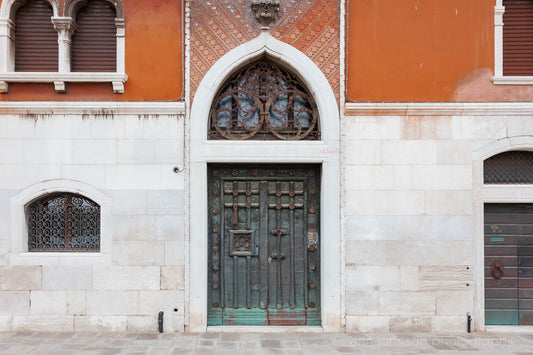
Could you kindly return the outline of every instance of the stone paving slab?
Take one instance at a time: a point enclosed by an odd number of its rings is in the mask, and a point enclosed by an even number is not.
[[[356,354],[390,354],[394,355],[415,354],[495,354],[533,355],[533,333],[515,333],[432,334],[424,333],[281,333],[166,333],[162,334],[144,333],[123,333],[101,332],[80,333],[60,332],[14,332],[0,334],[0,354],[52,354],[56,355],[69,354],[151,354],[155,355],[182,354],[252,355],[275,354],[297,355]]]

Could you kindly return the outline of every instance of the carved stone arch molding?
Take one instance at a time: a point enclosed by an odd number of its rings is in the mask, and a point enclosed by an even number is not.
[[[343,286],[342,245],[340,234],[340,205],[339,108],[332,88],[325,75],[311,59],[296,48],[275,38],[264,30],[258,37],[233,49],[220,58],[207,72],[200,83],[193,98],[188,125],[189,167],[189,202],[190,206],[188,236],[189,244],[189,304],[187,317],[191,331],[205,331],[207,327],[208,291],[208,192],[207,166],[212,163],[286,164],[321,164],[321,196],[320,207],[322,212],[320,219],[322,247],[321,262],[321,323],[324,331],[340,331],[343,322],[341,314],[342,305],[341,290]],[[241,69],[264,57],[294,74],[308,90],[309,96],[313,98],[320,121],[320,140],[208,140],[211,105],[225,82]]]
[[[4,0],[1,5],[0,10],[0,16],[3,18],[8,18],[13,20],[16,13],[18,9],[26,4],[28,0]],[[53,16],[55,17],[59,16],[60,12],[60,5],[59,0],[43,0],[49,3],[52,7],[53,11]]]
[[[297,75],[313,97],[317,107],[320,120],[321,140],[338,140],[339,128],[339,113],[336,99],[328,80],[318,66],[308,57],[296,48],[273,37],[267,31],[263,31],[258,37],[233,49],[217,61],[206,74],[198,87],[192,103],[191,114],[199,121],[195,121],[192,134],[203,140],[207,140],[207,134],[209,130],[210,105],[224,82],[240,69],[248,64],[263,58],[271,60]]]
[[[77,13],[79,9],[87,4],[88,0],[66,0],[63,12],[63,16],[68,17],[75,18]],[[121,0],[104,0],[108,3],[114,7],[116,11],[116,17],[120,19],[124,19],[124,8]]]

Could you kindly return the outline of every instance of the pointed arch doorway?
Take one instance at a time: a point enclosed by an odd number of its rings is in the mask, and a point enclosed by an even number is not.
[[[214,247],[209,238],[214,226],[210,224],[210,214],[209,197],[212,193],[210,177],[213,167],[228,166],[231,172],[247,166],[263,167],[267,165],[276,169],[290,171],[299,166],[305,165],[319,172],[317,203],[318,218],[320,251],[317,255],[320,267],[317,273],[320,281],[315,309],[319,310],[316,323],[302,322],[301,314],[296,316],[293,324],[315,325],[320,324],[325,331],[339,331],[341,327],[341,286],[342,281],[340,227],[339,117],[338,104],[325,76],[312,61],[297,49],[275,39],[268,32],[264,32],[255,39],[230,51],[210,69],[200,84],[196,92],[191,110],[189,142],[190,146],[189,247],[189,311],[187,316],[190,331],[205,331],[210,318],[208,314],[212,309],[211,291],[214,280],[209,276],[213,266],[209,249]],[[288,127],[275,122],[259,127],[260,134],[287,135],[288,139],[270,139],[263,137],[256,139],[208,139],[212,131],[212,106],[227,80],[248,64],[261,59],[266,59],[274,62],[295,75],[307,89],[315,105],[320,128],[319,139],[308,139],[309,134],[300,139],[293,139],[312,125],[312,116],[291,114],[292,126],[288,131],[279,127]],[[247,131],[257,128],[251,122],[267,118],[253,115],[247,118],[237,112],[234,117],[236,125]],[[241,219],[238,205],[237,228],[225,231],[225,238],[234,237],[244,230],[245,218]],[[277,100],[277,109],[285,106],[286,96]],[[229,201],[232,205],[228,207],[227,218],[233,219],[233,202]],[[284,254],[284,250],[272,249],[268,256]],[[281,302],[281,309],[297,309],[297,303],[291,308],[290,299],[285,307]],[[242,236],[243,245],[247,246],[252,237]],[[217,124],[223,133],[226,126],[222,119]],[[272,219],[273,227],[278,227],[274,212]],[[300,98],[296,98],[301,108],[306,106]],[[262,105],[276,105],[267,99]],[[228,181],[231,185],[235,177],[231,174]],[[233,198],[233,188],[227,198]],[[302,309],[309,310],[302,301]],[[278,308],[277,298],[273,311]],[[301,288],[308,287],[301,281]],[[270,325],[280,324],[273,320]],[[218,191],[221,195],[225,186]],[[243,266],[239,270],[249,270]],[[306,233],[299,234],[307,238]],[[273,199],[277,191],[273,191]],[[241,245],[239,237],[237,245]]]

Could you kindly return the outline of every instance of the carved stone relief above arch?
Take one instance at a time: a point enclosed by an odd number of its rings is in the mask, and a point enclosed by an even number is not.
[[[276,20],[276,15],[278,14],[280,6],[280,0],[251,0],[251,8],[254,13],[256,20],[263,26],[267,28]]]

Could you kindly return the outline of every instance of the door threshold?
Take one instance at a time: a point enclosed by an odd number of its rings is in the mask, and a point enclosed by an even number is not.
[[[266,333],[323,333],[324,331],[323,326],[235,326],[230,325],[226,326],[207,326],[207,332],[212,333],[210,332],[238,333],[249,332]]]
[[[533,326],[525,325],[489,325],[485,326],[485,331],[488,332],[512,333],[533,333]]]

